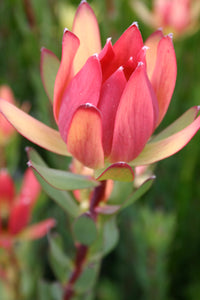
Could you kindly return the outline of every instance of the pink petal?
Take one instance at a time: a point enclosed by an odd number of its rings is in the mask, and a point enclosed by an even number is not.
[[[102,87],[101,92],[100,99],[98,105],[98,107],[101,112],[102,119],[103,135],[103,147],[105,156],[108,156],[110,153],[112,145],[113,132],[114,128],[115,118],[118,107],[120,100],[122,94],[124,89],[127,82],[125,77],[124,75],[123,68],[121,67],[112,75],[105,82]]]
[[[66,145],[62,139],[59,132],[47,126],[41,122],[35,119],[13,105],[4,100],[0,99],[0,111],[6,118],[16,129],[19,133],[34,143],[48,150],[56,153],[62,155],[70,155],[67,150]]]
[[[145,42],[145,45],[149,48],[146,54],[147,72],[149,79],[151,80],[152,75],[155,67],[157,56],[157,49],[159,41],[164,37],[162,30],[158,30],[151,34]]]
[[[159,125],[165,115],[171,100],[175,85],[177,72],[177,68],[175,52],[171,38],[169,36],[165,36],[165,37],[161,39],[158,45],[157,54],[157,58],[154,71],[152,76],[151,81],[153,87],[158,100],[159,110],[159,114],[157,126]]]
[[[102,129],[100,112],[96,108],[90,104],[86,104],[79,107],[76,111],[74,115],[70,126],[67,140],[67,144],[69,148],[69,150],[72,154],[77,159],[86,166],[92,168],[98,168],[103,166],[104,162],[104,156],[102,144]]]
[[[27,203],[24,201],[20,203],[17,201],[13,207],[10,213],[9,223],[8,226],[10,234],[12,234],[14,235],[20,232],[28,223],[30,219],[30,211],[29,198],[27,202]]]
[[[56,75],[58,71],[60,63],[60,62],[55,54],[49,50],[43,47],[41,50],[41,54],[40,69],[41,77],[44,88],[49,99],[53,104],[53,97],[55,81]]]
[[[18,235],[19,239],[32,240],[38,239],[46,235],[50,230],[52,228],[56,225],[56,221],[53,219],[47,219],[34,225],[27,227],[19,236]]]
[[[32,208],[32,207],[39,196],[41,189],[41,187],[34,174],[32,170],[33,169],[28,168],[25,173],[22,185],[19,196],[19,202],[24,202],[29,203],[30,207]]]
[[[96,53],[99,53],[101,49],[101,45],[99,29],[97,20],[95,15],[92,9],[89,4],[85,1],[82,1],[79,6],[76,12],[76,14],[74,20],[72,32],[79,38],[80,42],[80,46],[77,52],[77,54],[74,60],[73,65],[74,73],[76,74],[82,67],[90,56]]]
[[[6,169],[1,169],[0,172],[0,207],[2,203],[6,203],[10,206],[14,199],[15,193],[15,188],[13,180],[9,174]],[[3,209],[1,206],[1,210]]]
[[[156,99],[151,85],[149,81],[143,64],[138,64],[138,66],[130,78],[122,95],[120,103],[118,109],[116,117],[114,132],[112,149],[110,157],[110,162],[122,161],[129,162],[134,158],[141,152],[148,140],[152,133],[154,129],[156,120],[157,120]]]
[[[155,142],[149,142],[137,158],[131,162],[131,165],[135,166],[142,165],[148,165],[166,158],[173,155],[182,149],[192,138],[199,130],[200,128],[200,116],[189,125],[180,131],[172,135],[162,139]]]
[[[65,30],[63,35],[62,46],[62,54],[61,63],[55,81],[53,107],[55,120],[58,121],[58,117],[61,103],[63,94],[71,78],[71,74],[72,70],[71,69],[74,57],[76,53],[79,46],[79,41],[77,37],[74,34],[67,30]]]
[[[138,64],[138,62],[142,62],[146,67],[146,53],[147,47],[145,46],[143,47],[142,47],[137,56],[137,60],[136,60],[132,57],[129,58],[129,59],[124,66],[124,73],[126,77],[126,78],[128,81],[130,77],[134,71]]]
[[[105,77],[104,73],[106,73],[106,69],[111,60],[113,59],[115,54],[114,53],[113,47],[111,42],[111,38],[108,38],[104,47],[99,54],[99,59],[101,64],[103,80],[102,78],[103,83],[105,80],[104,76]]]
[[[73,115],[76,110],[79,106],[88,102],[96,106],[98,102],[99,98],[102,78],[101,67],[99,60],[97,56],[91,56],[87,61],[83,68],[76,75],[71,81],[66,90],[63,96],[63,98],[59,116],[59,128],[62,138],[66,143],[69,128]]]
[[[105,79],[107,78],[115,71],[121,66],[123,66],[126,64],[130,57],[133,57],[134,62],[136,65],[137,56],[139,52],[143,46],[143,42],[141,34],[136,24],[134,22],[121,36],[114,45],[113,48],[115,55],[115,57],[111,60],[106,69],[104,73]]]

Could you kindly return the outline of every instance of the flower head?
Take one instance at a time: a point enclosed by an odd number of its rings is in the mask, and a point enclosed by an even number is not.
[[[198,0],[153,0],[153,8],[151,13],[141,1],[133,1],[133,7],[141,18],[148,24],[155,28],[162,27],[166,31],[172,31],[176,37],[181,36],[187,33],[190,33],[198,29],[199,23],[198,25],[198,20],[200,12],[200,4]]]
[[[50,50],[42,48],[41,63],[41,70],[42,80],[49,97],[53,102],[54,116],[59,128],[59,133],[10,105],[0,102],[0,109],[7,118],[18,130],[23,135],[35,143],[51,151],[64,155],[71,155],[85,166],[96,170],[95,177],[100,180],[109,179],[104,175],[114,173],[116,178],[122,169],[126,177],[128,173],[133,180],[132,166],[147,165],[172,155],[184,147],[200,128],[200,119],[197,115],[199,107],[192,108],[165,130],[157,136],[151,136],[166,114],[175,86],[177,70],[175,54],[171,35],[164,36],[161,30],[156,30],[144,44],[137,23],[133,23],[113,45],[111,39],[107,39],[105,46],[101,49],[99,29],[94,12],[86,1],[82,1],[77,9],[71,33],[67,28],[63,34],[61,63]],[[49,72],[51,72],[53,80],[50,79]],[[51,90],[54,83],[54,91]]]
[[[31,217],[31,213],[35,203],[39,195],[41,189],[39,184],[34,175],[31,169],[28,169],[25,174],[21,188],[19,194],[16,195],[15,188],[13,180],[10,176],[6,169],[1,169],[0,172],[0,246],[5,248],[9,247],[16,241],[22,239],[35,239],[39,238],[43,236],[47,233],[49,229],[55,225],[55,221],[52,219],[48,219],[35,225],[28,226]]]

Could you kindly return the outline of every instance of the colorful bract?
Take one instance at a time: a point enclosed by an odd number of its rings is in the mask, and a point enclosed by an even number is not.
[[[1,169],[0,172],[0,247],[8,248],[8,247],[12,246],[15,241],[22,240],[32,240],[37,239],[43,236],[55,225],[55,221],[52,219],[48,219],[37,224],[28,226],[31,217],[31,213],[34,205],[39,195],[41,189],[39,184],[30,168],[25,173],[21,189],[18,195],[15,194],[15,188],[13,180],[5,169]]]
[[[57,57],[50,51],[42,48],[41,69],[42,80],[49,97],[53,102],[53,108],[55,119],[58,125],[59,131],[54,130],[24,113],[12,105],[4,101],[0,101],[0,110],[19,132],[33,142],[49,150],[62,155],[71,155],[84,165],[95,170],[96,179],[108,179],[105,173],[118,175],[123,168],[125,176],[133,178],[132,167],[139,165],[147,165],[163,159],[172,155],[184,147],[200,128],[200,117],[196,117],[200,107],[193,107],[166,129],[156,136],[151,136],[166,114],[174,90],[177,72],[176,59],[171,35],[164,36],[161,30],[154,32],[144,44],[136,22],[132,24],[112,46],[110,37],[102,50],[98,25],[94,12],[86,1],[82,1],[77,10],[74,20],[72,31],[64,30],[62,45],[62,56],[60,64]],[[54,83],[54,94],[52,94],[52,87]]]

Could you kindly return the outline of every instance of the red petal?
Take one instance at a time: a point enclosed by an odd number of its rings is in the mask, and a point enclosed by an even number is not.
[[[67,30],[65,30],[63,35],[62,46],[62,54],[61,63],[56,77],[54,91],[54,103],[53,101],[54,117],[57,122],[61,103],[63,93],[67,86],[71,78],[71,69],[74,57],[76,53],[79,46],[79,41],[77,37],[74,34]]]
[[[78,8],[74,19],[73,28],[72,30],[75,35],[79,38],[80,42],[80,46],[77,52],[77,54],[74,60],[73,67],[75,74],[80,70],[90,56],[101,51],[101,45],[99,29],[97,20],[95,15],[92,9],[86,1],[82,1]]]
[[[10,205],[14,199],[15,192],[15,188],[14,183],[11,177],[7,171],[6,169],[1,169],[0,172],[0,206],[2,202]]]
[[[140,51],[143,46],[143,42],[141,34],[136,24],[134,23],[124,32],[114,45],[113,47],[115,55],[115,57],[111,60],[106,69],[104,73],[105,79],[109,77],[113,72],[121,66],[125,65],[131,56],[132,58],[133,56],[134,63],[137,59],[137,56],[139,51]]]
[[[69,150],[72,154],[77,159],[86,166],[92,168],[98,168],[103,166],[104,162],[104,156],[102,144],[102,129],[100,112],[96,108],[90,104],[86,104],[79,107],[75,113],[72,120],[69,130],[68,138],[67,139],[67,143]]]
[[[19,199],[20,202],[24,202],[24,201],[30,205],[32,209],[32,207],[39,196],[41,189],[40,185],[35,176],[32,170],[32,169],[29,168],[25,173],[22,185],[20,192]]]
[[[106,80],[102,87],[101,91],[100,100],[98,106],[98,107],[101,112],[102,119],[103,135],[103,143],[104,153],[107,157],[110,153],[112,145],[113,134],[115,118],[118,107],[120,100],[122,94],[124,89],[127,82],[125,77],[124,75],[123,68],[119,68],[113,75]]]
[[[99,59],[101,63],[102,71],[103,80],[102,78],[103,83],[105,80],[105,75],[103,74],[107,71],[105,71],[107,67],[110,62],[114,57],[115,54],[114,53],[113,47],[111,42],[111,38],[108,38],[104,47],[100,53],[99,54]]]
[[[135,71],[130,78],[122,95],[120,103],[118,109],[116,117],[114,132],[112,149],[110,159],[113,162],[120,161],[124,161],[129,162],[139,154],[142,150],[147,142],[153,131],[155,126],[156,118],[156,99],[151,85],[149,81],[143,64],[139,64]]]
[[[14,235],[21,231],[28,223],[30,218],[30,208],[29,201],[26,203],[25,201],[20,203],[18,202],[14,205],[11,211],[10,215],[8,229],[9,227],[9,232]]]
[[[158,30],[149,36],[145,43],[146,46],[149,47],[149,48],[146,54],[147,72],[149,79],[151,80],[152,75],[155,67],[157,56],[157,49],[159,41],[164,37],[162,31],[160,30]]]
[[[71,81],[66,90],[63,96],[63,98],[59,116],[59,128],[62,138],[66,143],[69,128],[73,115],[76,110],[79,106],[88,102],[96,106],[99,100],[100,91],[102,78],[101,70],[101,66],[99,60],[97,56],[91,56],[87,61],[83,68],[76,75]]]
[[[31,240],[38,239],[46,235],[50,230],[50,229],[56,225],[56,221],[53,219],[47,219],[34,225],[30,226],[20,234],[19,238],[25,239],[27,240]]]
[[[174,49],[172,41],[170,37],[166,36],[159,41],[157,52],[157,58],[154,71],[152,77],[151,82],[157,97],[159,108],[159,114],[157,126],[159,125],[165,115],[171,100],[175,85],[177,72],[176,58]]]
[[[137,56],[137,60],[136,60],[132,57],[130,57],[126,64],[124,66],[124,73],[126,77],[126,78],[128,81],[130,77],[134,71],[138,64],[138,62],[142,62],[146,67],[146,53],[147,47],[144,46],[139,52]]]

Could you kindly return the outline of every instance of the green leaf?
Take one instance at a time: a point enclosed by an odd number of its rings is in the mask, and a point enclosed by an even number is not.
[[[97,230],[96,225],[94,221],[89,215],[85,214],[83,214],[75,220],[73,227],[73,231],[75,236],[75,239],[81,243],[81,244],[89,246],[90,245],[96,240],[97,236]]]
[[[61,170],[53,169],[48,167],[42,163],[41,165],[42,160],[36,152],[36,151],[32,149],[28,151],[28,154],[30,159],[28,163],[28,165],[34,169],[45,181],[53,187],[57,189],[64,190],[74,190],[79,189],[92,188],[98,185],[98,182],[95,181],[85,176],[79,175],[69,172]]]
[[[73,269],[73,264],[71,260],[67,257],[63,250],[61,246],[61,242],[62,242],[59,236],[58,235],[56,236],[50,236],[49,239],[50,247],[49,254],[49,258],[51,266],[56,276],[60,282],[64,284],[68,279]]]
[[[79,293],[83,293],[92,289],[96,281],[99,269],[99,263],[94,263],[87,265],[85,268],[77,281],[74,286],[76,292]]]
[[[156,177],[154,176],[152,176],[146,180],[137,190],[133,192],[123,204],[121,207],[121,209],[123,209],[129,206],[134,203],[134,202],[140,198],[148,191]]]
[[[127,163],[123,162],[118,162],[113,164],[112,164],[102,169],[95,170],[95,178],[100,181],[111,179],[112,180],[120,181],[125,182],[129,182],[133,181],[134,177],[134,173],[132,169]]]
[[[62,293],[63,295],[62,289],[60,285],[56,283],[50,284],[44,281],[40,281],[38,287],[38,295],[37,299],[40,300],[62,300]]]
[[[103,226],[104,226],[103,237],[103,255],[107,255],[109,252],[113,250],[115,246],[116,246],[119,239],[119,233],[118,228],[116,222],[116,217],[111,217],[113,218],[109,218],[108,221],[105,222]]]
[[[64,211],[73,217],[77,217],[79,214],[79,208],[74,199],[72,198],[68,192],[55,189],[55,188],[50,185],[35,171],[34,172],[36,177],[40,183],[43,189],[49,197],[55,201]],[[35,150],[31,148],[27,148],[26,150],[30,159],[31,157],[32,159],[37,161],[41,166],[46,166],[46,164]]]
[[[41,76],[44,87],[47,94],[52,103],[53,103],[54,88],[56,76],[60,65],[60,62],[54,53],[49,50],[45,48],[42,48],[41,51],[41,65],[40,63],[41,71]]]

